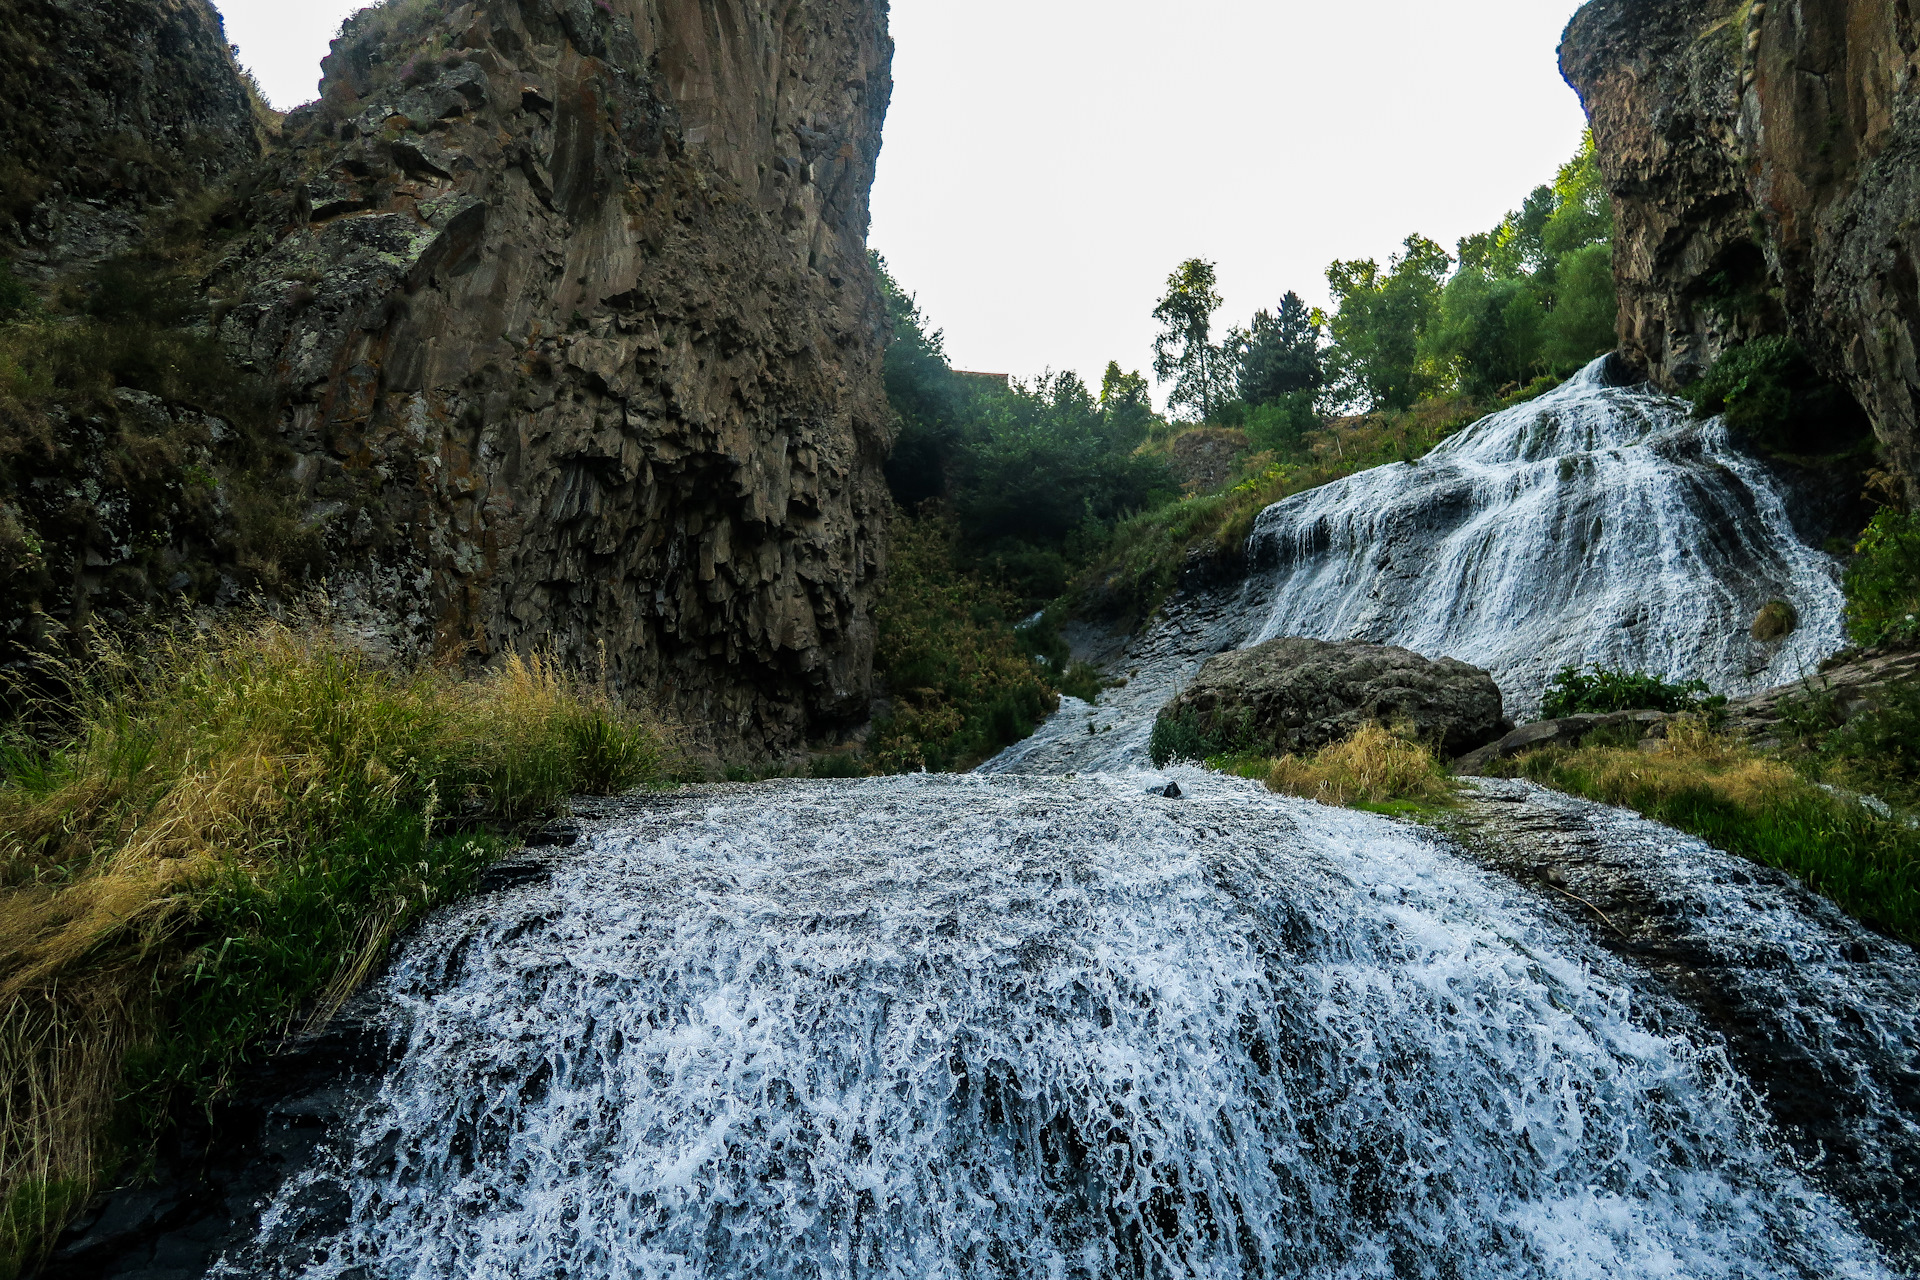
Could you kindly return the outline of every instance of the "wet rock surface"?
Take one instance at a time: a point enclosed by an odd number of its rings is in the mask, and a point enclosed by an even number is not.
[[[375,1008],[355,1000],[319,1034],[296,1039],[239,1076],[232,1100],[207,1113],[186,1109],[155,1154],[151,1176],[138,1176],[129,1186],[103,1195],[63,1234],[38,1278],[43,1280],[199,1280],[233,1240],[253,1230],[261,1210],[291,1171],[305,1165],[365,1104],[392,1063],[389,1031]]]
[[[1418,737],[1436,739],[1450,755],[1469,750],[1510,727],[1504,718],[1501,693],[1488,672],[1453,659],[1429,659],[1397,646],[1284,637],[1212,657],[1160,713],[1163,718],[1189,721],[1200,733],[1249,749],[1305,753],[1344,739],[1365,722],[1408,725]]]
[[[1787,873],[1760,866],[1627,812],[1563,795],[1524,781],[1475,780],[1458,811],[1439,821],[1465,851],[1484,864],[1538,890],[1570,926],[1650,975],[1725,1039],[1733,1064],[1747,1077],[1800,1160],[1909,1274],[1920,1273],[1920,972],[1920,957],[1910,945],[1869,931]]]

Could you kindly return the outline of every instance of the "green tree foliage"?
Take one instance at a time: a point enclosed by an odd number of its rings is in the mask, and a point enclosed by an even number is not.
[[[932,332],[912,297],[899,288],[877,256],[874,261],[895,333],[884,364],[888,395],[900,420],[899,434],[886,471],[896,501],[911,512],[929,500],[941,500],[955,519],[956,548],[966,568],[983,568],[1030,605],[1043,602],[1063,592],[1070,570],[1122,517],[1163,500],[1175,491],[1163,459],[1135,453],[1155,420],[1144,377],[1109,367],[1098,401],[1077,374],[1046,373],[1029,385],[966,377],[951,370],[939,332]]]
[[[1162,332],[1155,338],[1155,378],[1175,381],[1168,404],[1194,412],[1201,422],[1211,421],[1216,408],[1232,398],[1233,365],[1221,348],[1211,341],[1212,316],[1223,304],[1218,292],[1215,264],[1199,258],[1183,261],[1167,279],[1167,291],[1152,313]]]
[[[1250,406],[1268,405],[1296,393],[1317,391],[1322,383],[1321,354],[1321,328],[1307,304],[1295,292],[1287,291],[1276,311],[1256,311],[1249,329],[1234,328],[1224,346],[1233,367],[1238,394]]]
[[[1712,694],[1702,681],[1672,683],[1646,673],[1596,667],[1586,669],[1570,666],[1563,668],[1549,684],[1542,702],[1541,716],[1549,719],[1588,713],[1608,713],[1631,710],[1654,710],[1666,712],[1709,711],[1726,705],[1726,697]]]
[[[1437,243],[1416,234],[1407,238],[1384,272],[1374,259],[1334,262],[1326,274],[1337,308],[1328,325],[1332,343],[1326,358],[1328,385],[1335,404],[1362,405],[1375,410],[1401,410],[1442,388],[1446,379],[1423,357],[1422,344],[1438,313],[1442,284],[1452,260]]]
[[[1879,509],[1859,540],[1845,579],[1848,631],[1855,642],[1864,645],[1920,643],[1920,543],[1920,515],[1889,506]]]
[[[1563,379],[1614,344],[1616,295],[1611,266],[1612,207],[1599,174],[1590,135],[1577,155],[1560,169],[1553,184],[1535,188],[1520,208],[1491,230],[1463,238],[1458,245],[1458,268],[1440,293],[1437,316],[1420,341],[1423,361],[1441,381],[1475,396],[1490,397],[1514,389]]]
[[[1117,361],[1110,361],[1103,376],[1099,405],[1105,420],[1110,449],[1132,450],[1145,440],[1157,416],[1152,406],[1147,379],[1140,372],[1123,373]]]

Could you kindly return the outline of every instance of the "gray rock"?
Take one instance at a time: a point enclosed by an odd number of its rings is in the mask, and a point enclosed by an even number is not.
[[[1333,642],[1299,638],[1282,638],[1210,658],[1187,688],[1162,708],[1155,730],[1154,753],[1157,760],[1204,751],[1309,752],[1343,739],[1365,722],[1404,723],[1451,755],[1467,751],[1509,730],[1499,689],[1486,671],[1452,659],[1430,660],[1403,648],[1355,641]]]

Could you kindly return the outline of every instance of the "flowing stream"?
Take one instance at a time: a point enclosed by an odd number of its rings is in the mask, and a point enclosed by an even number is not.
[[[1205,655],[1286,630],[1395,639],[1529,680],[1565,658],[1598,657],[1763,684],[1837,635],[1831,569],[1795,544],[1763,475],[1663,399],[1604,386],[1597,368],[1544,402],[1481,422],[1427,461],[1298,498],[1266,512],[1246,583],[1178,606],[1128,656],[1135,678],[1094,707],[1072,702],[1037,736],[976,774],[714,787],[603,806],[572,848],[527,855],[524,882],[438,913],[410,937],[364,1002],[393,1044],[393,1065],[309,1164],[293,1173],[213,1274],[260,1278],[1075,1277],[1872,1277],[1914,1273],[1915,1262],[1828,1187],[1709,1021],[1644,968],[1601,947],[1566,904],[1476,862],[1452,836],[1290,799],[1196,769],[1148,772],[1139,755],[1152,710]],[[1852,1071],[1863,1160],[1883,1159],[1896,1201],[1876,1221],[1908,1229],[1897,1138],[1912,1139],[1920,1055],[1920,977],[1910,949],[1869,935],[1788,883],[1650,825],[1584,818],[1598,847],[1660,868],[1665,903],[1732,958],[1737,981],[1781,991],[1783,1037]],[[1800,609],[1801,631],[1769,650],[1720,635],[1776,595]]]

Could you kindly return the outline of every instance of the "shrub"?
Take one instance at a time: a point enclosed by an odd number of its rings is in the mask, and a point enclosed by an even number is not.
[[[932,511],[915,519],[897,511],[893,522],[887,592],[876,608],[876,670],[887,685],[894,709],[875,723],[869,767],[883,773],[966,768],[1032,733],[1040,720],[1057,708],[1058,698],[1010,624],[1020,605],[1010,593],[955,565],[951,519]]]
[[[1223,757],[1266,756],[1275,744],[1261,738],[1251,726],[1251,708],[1242,708],[1239,717],[1204,719],[1188,707],[1172,713],[1164,711],[1157,716],[1150,735],[1149,754],[1156,768],[1178,761],[1203,762]]]
[[[1645,673],[1595,667],[1588,670],[1568,665],[1551,680],[1542,699],[1541,715],[1545,720],[1585,713],[1607,713],[1631,710],[1654,710],[1666,712],[1709,711],[1725,706],[1727,698],[1712,694],[1702,681],[1672,683]]]
[[[0,1270],[30,1262],[101,1177],[152,1135],[179,1101],[210,1102],[257,1044],[331,1013],[378,964],[391,939],[424,911],[460,892],[519,828],[537,822],[577,793],[669,782],[688,772],[668,732],[542,657],[516,658],[476,681],[444,671],[388,671],[335,640],[319,615],[297,629],[264,619],[201,631],[182,626],[125,643],[99,639],[85,659],[60,666],[63,699],[0,736],[0,1060],[8,1092],[0,1132]],[[131,1144],[107,1140],[110,1125]]]
[[[1684,392],[1699,418],[1723,413],[1728,428],[1766,452],[1794,455],[1826,455],[1844,453],[1864,446],[1871,438],[1869,422],[1855,400],[1844,388],[1819,374],[1798,344],[1783,336],[1771,336],[1727,350],[1700,380]]]
[[[1271,790],[1336,806],[1399,809],[1450,804],[1454,794],[1454,783],[1430,749],[1406,731],[1369,723],[1361,725],[1349,738],[1305,758],[1289,754],[1271,762],[1265,781]]]
[[[1845,574],[1846,614],[1848,630],[1855,642],[1864,645],[1907,644],[1920,643],[1920,517],[1889,505],[1877,511],[1855,547],[1856,556]]]

